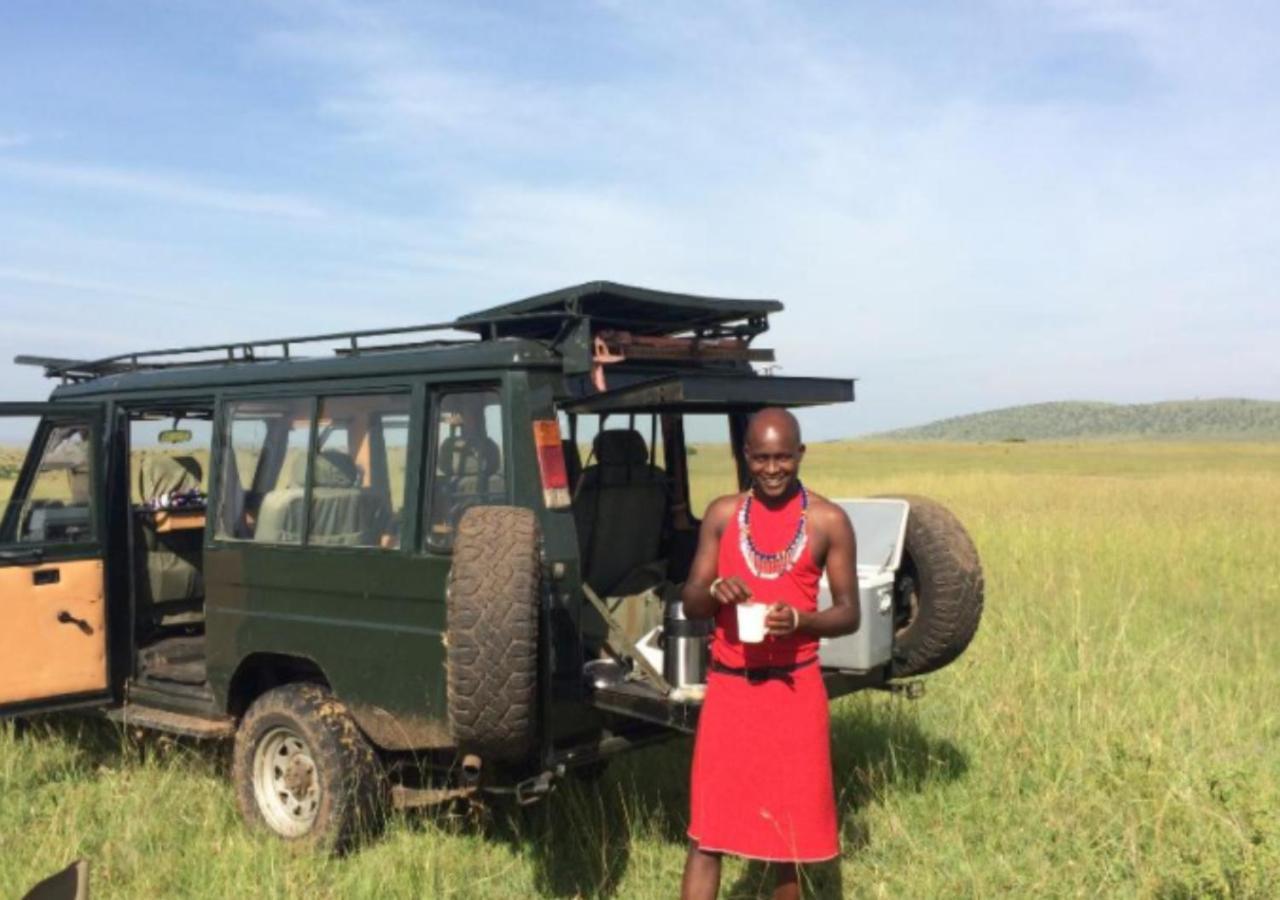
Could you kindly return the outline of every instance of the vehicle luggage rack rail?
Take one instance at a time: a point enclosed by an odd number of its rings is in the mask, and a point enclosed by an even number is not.
[[[88,361],[22,355],[15,357],[15,364],[42,366],[47,377],[61,378],[67,381],[83,381],[128,372],[226,364],[245,364],[286,361],[297,358],[292,350],[298,345],[325,342],[346,342],[348,346],[334,351],[343,354],[406,349],[412,346],[444,345],[476,343],[475,337],[449,341],[432,341],[409,345],[401,343],[390,347],[361,345],[359,341],[370,338],[454,329],[453,321],[420,325],[298,336],[250,341],[168,348],[134,352]],[[202,356],[198,359],[176,360],[169,357]]]
[[[346,344],[333,351],[342,356],[441,347],[514,337],[535,341],[568,358],[590,355],[595,325],[610,332],[632,332],[650,337],[689,334],[695,345],[731,337],[742,343],[741,358],[771,361],[771,352],[745,350],[746,344],[768,329],[767,315],[782,310],[782,304],[771,300],[735,300],[666,293],[600,281],[567,288],[437,323],[137,351],[93,360],[79,360],[28,355],[15,356],[15,364],[43,367],[46,376],[76,383],[124,373],[188,367],[279,362],[305,358],[293,355],[296,346],[326,342]],[[443,331],[471,332],[472,337],[369,345],[363,340]],[[672,347],[665,350],[651,344],[634,352],[652,358],[679,356]],[[733,355],[724,348],[698,346],[697,358]]]

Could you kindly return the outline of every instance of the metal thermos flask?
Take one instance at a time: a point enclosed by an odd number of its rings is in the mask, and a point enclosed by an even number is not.
[[[676,597],[666,603],[664,612],[663,643],[663,675],[666,681],[676,688],[705,684],[708,665],[709,639],[714,627],[714,619],[694,620],[686,619],[680,599]]]

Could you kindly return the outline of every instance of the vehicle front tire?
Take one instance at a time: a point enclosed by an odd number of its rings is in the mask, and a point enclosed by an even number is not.
[[[286,840],[329,852],[343,852],[363,833],[377,827],[385,806],[385,785],[377,755],[344,706],[324,686],[308,683],[288,684],[265,693],[254,702],[242,720],[234,742],[233,777],[240,812],[249,826],[263,828]]]
[[[938,670],[953,661],[964,652],[976,634],[984,604],[984,577],[976,548],[960,521],[943,505],[926,497],[905,495],[893,499],[904,499],[910,504],[902,563],[895,586],[895,625],[893,677],[919,675]]]
[[[541,591],[540,528],[532,509],[502,506],[477,506],[467,510],[460,521],[454,545],[447,597],[447,701],[453,735],[460,749],[480,755],[484,760],[513,762],[525,759],[535,747],[539,596]]]

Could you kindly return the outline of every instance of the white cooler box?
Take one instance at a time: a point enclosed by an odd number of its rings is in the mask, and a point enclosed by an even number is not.
[[[895,499],[843,499],[834,501],[844,509],[853,523],[858,545],[857,567],[861,613],[860,627],[853,634],[831,639],[821,638],[819,656],[821,667],[854,672],[866,672],[890,662],[893,649],[893,589],[896,574],[901,563],[909,506],[908,501]],[[830,590],[824,573],[820,586],[818,609],[831,607]]]

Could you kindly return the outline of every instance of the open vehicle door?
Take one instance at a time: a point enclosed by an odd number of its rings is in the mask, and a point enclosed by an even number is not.
[[[0,403],[0,445],[28,426],[23,420],[39,423],[16,482],[0,482],[0,715],[103,703],[109,696],[103,538],[105,519],[100,488],[104,414],[99,404]]]

